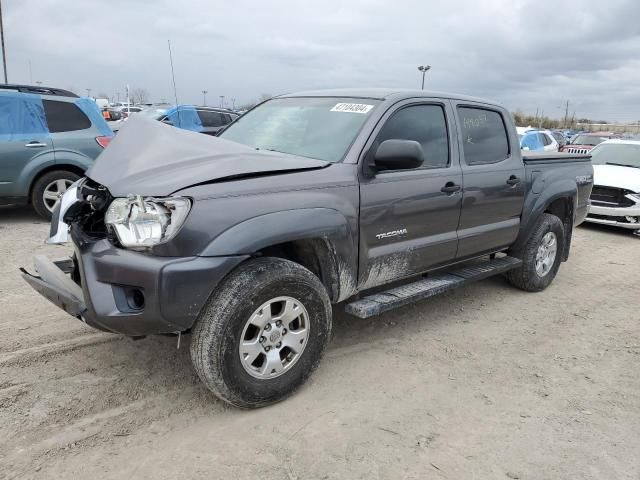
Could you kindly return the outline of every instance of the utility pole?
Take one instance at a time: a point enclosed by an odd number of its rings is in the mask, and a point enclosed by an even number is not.
[[[569,107],[569,99],[568,101],[567,99],[565,109],[564,121],[563,123],[565,129],[567,126],[568,115]]]
[[[0,39],[2,54],[3,61],[4,81],[5,84],[8,84],[7,68],[6,61],[6,54],[4,38],[4,31],[2,15],[2,0],[0,0]]]
[[[206,106],[206,94],[209,92],[205,90],[202,90],[203,98],[203,106]]]
[[[419,71],[422,72],[422,85],[421,89],[424,90],[425,75],[427,71],[431,69],[431,67],[430,65],[426,65],[426,66],[421,65],[417,67]]]
[[[224,97],[225,99],[224,95],[221,95],[220,98],[221,99],[220,102],[220,108],[223,108],[224,106]]]

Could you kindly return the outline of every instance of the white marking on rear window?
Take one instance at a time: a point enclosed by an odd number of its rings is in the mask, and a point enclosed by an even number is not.
[[[367,114],[375,105],[364,104],[350,103],[337,103],[330,111],[340,112],[353,113]]]

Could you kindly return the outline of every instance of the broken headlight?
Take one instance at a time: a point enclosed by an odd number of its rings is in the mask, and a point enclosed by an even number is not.
[[[115,198],[109,206],[105,215],[105,223],[109,229],[113,230],[122,246],[133,249],[145,249],[166,242],[175,236],[184,222],[191,207],[190,199],[178,197],[159,198],[135,196],[130,196],[126,198]]]

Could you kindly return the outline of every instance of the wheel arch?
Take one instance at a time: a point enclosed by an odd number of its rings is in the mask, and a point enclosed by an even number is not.
[[[70,164],[51,164],[39,170],[31,179],[29,184],[28,195],[28,202],[31,203],[32,199],[33,188],[38,180],[43,176],[51,172],[58,171],[66,171],[71,172],[81,177],[85,175],[85,169],[81,168],[76,165]]]
[[[355,292],[357,275],[357,248],[348,221],[339,211],[326,208],[312,208],[282,211],[251,218],[228,229],[213,240],[202,252],[202,256],[248,255],[254,256],[271,256],[288,259],[303,266],[318,276],[326,288],[332,302],[336,303],[349,297]]]
[[[535,201],[529,211],[529,214],[523,220],[520,234],[512,247],[513,250],[518,250],[524,246],[543,213],[548,213],[557,216],[563,224],[565,233],[562,249],[562,261],[567,261],[569,254],[575,214],[575,206],[577,199],[577,184],[568,181],[550,185],[548,186],[546,195],[537,196]]]

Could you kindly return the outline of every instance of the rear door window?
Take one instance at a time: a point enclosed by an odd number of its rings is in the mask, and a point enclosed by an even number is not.
[[[552,145],[551,144],[552,142],[548,135],[544,133],[540,133],[539,135],[541,136],[541,140],[544,146]]]
[[[503,161],[509,157],[509,146],[506,128],[501,114],[496,111],[481,108],[467,107],[458,107],[457,110],[460,121],[464,157],[467,165],[477,165],[497,163]]]
[[[198,114],[202,123],[202,127],[219,127],[227,124],[228,122],[223,114],[219,112],[204,110],[198,110]]]
[[[65,132],[83,130],[87,129],[91,127],[91,122],[87,116],[74,103],[49,100],[43,100],[44,109],[49,131],[53,133]]]
[[[424,161],[423,168],[441,168],[449,166],[449,151],[448,136],[445,115],[442,106],[436,105],[414,105],[402,108],[391,116],[380,131],[376,140],[378,144],[390,139],[409,140],[417,141],[422,146],[424,153]]]
[[[34,95],[13,94],[0,94],[0,139],[7,141],[39,134],[47,134],[46,122],[40,98]]]

